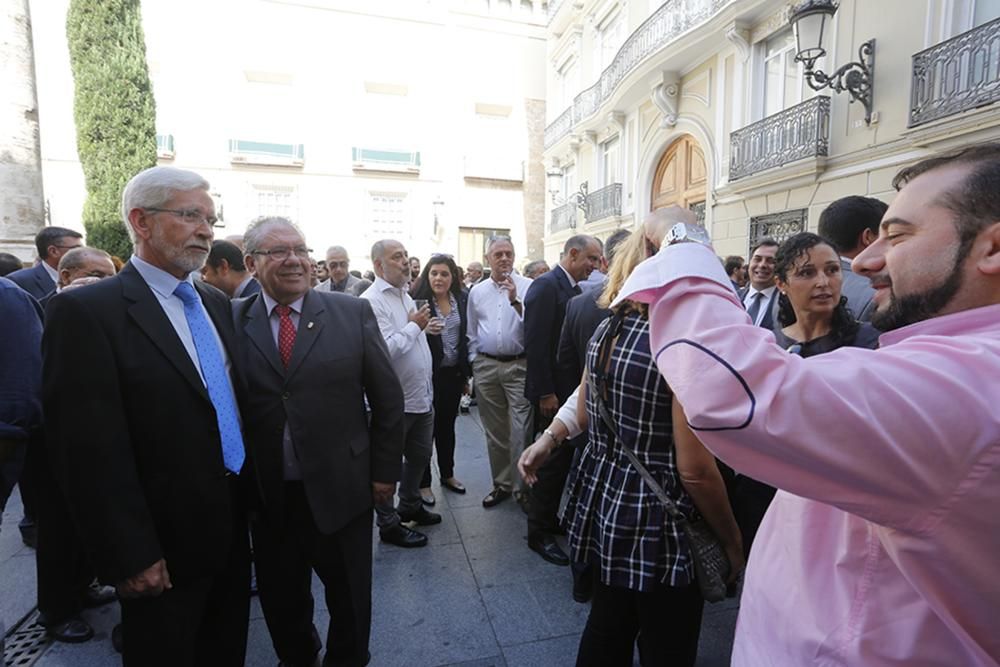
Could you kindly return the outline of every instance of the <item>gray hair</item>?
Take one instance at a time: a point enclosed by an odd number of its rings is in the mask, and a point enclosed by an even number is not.
[[[497,243],[501,242],[505,242],[509,244],[513,247],[513,244],[510,236],[506,235],[494,235],[489,237],[486,243],[485,250],[485,254],[488,256],[492,247]]]
[[[381,259],[384,257],[386,244],[391,243],[397,243],[402,246],[402,243],[394,239],[382,239],[375,242],[371,249],[371,260],[373,265],[377,259]]]
[[[58,266],[58,271],[67,270],[71,270],[81,268],[89,258],[97,257],[111,261],[111,256],[103,250],[96,248],[82,246],[70,250],[61,256]]]
[[[184,192],[200,189],[207,192],[210,188],[210,183],[196,172],[165,166],[156,166],[142,171],[131,178],[123,190],[122,199],[122,218],[130,240],[135,243],[135,234],[128,220],[129,212],[135,208],[149,208],[162,207],[176,192]]]
[[[342,246],[338,245],[334,245],[329,247],[326,251],[326,257],[333,253],[341,253],[347,257],[349,262],[350,257],[348,251]]]
[[[304,240],[305,238],[300,228],[288,218],[280,216],[261,216],[251,221],[244,234],[244,242],[245,246],[244,251],[245,255],[253,255],[259,250],[262,239],[268,227],[279,225],[288,227],[298,233]]]

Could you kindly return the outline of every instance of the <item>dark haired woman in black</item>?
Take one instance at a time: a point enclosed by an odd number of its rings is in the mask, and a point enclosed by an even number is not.
[[[458,269],[453,259],[446,255],[432,255],[417,280],[417,288],[412,296],[416,299],[427,299],[431,310],[431,317],[442,321],[441,334],[427,336],[432,356],[433,374],[434,436],[441,486],[456,493],[466,493],[466,488],[454,476],[455,425],[462,393],[467,390],[468,380],[472,375],[468,359],[467,330],[467,296],[458,277]],[[435,500],[431,488],[431,472],[428,464],[421,485],[421,496],[426,504],[434,504]]]

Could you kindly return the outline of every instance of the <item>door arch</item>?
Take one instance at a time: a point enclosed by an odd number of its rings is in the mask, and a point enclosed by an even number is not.
[[[659,160],[653,179],[650,211],[672,205],[690,208],[704,222],[707,178],[707,171],[703,152],[697,140],[690,135],[683,135],[670,145]]]

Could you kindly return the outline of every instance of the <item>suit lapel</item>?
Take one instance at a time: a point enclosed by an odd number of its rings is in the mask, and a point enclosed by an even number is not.
[[[304,298],[294,345],[286,374],[289,379],[293,376],[315,343],[323,328],[323,322],[319,317],[324,310],[323,299],[314,291],[309,289]]]
[[[551,270],[555,275],[556,281],[559,288],[568,298],[572,298],[576,293],[565,271],[561,267],[557,266]]]
[[[175,367],[198,394],[209,400],[208,393],[192,360],[156,297],[150,288],[131,264],[127,264],[119,275],[123,290],[123,296],[132,303],[128,310],[129,315]]]
[[[279,358],[276,344],[272,333],[264,299],[259,295],[248,309],[245,316],[244,330],[251,341],[276,372],[281,376],[285,375],[285,370]]]

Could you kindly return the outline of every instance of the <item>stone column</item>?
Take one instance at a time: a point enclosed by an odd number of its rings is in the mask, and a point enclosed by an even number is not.
[[[546,170],[543,162],[545,119],[545,100],[525,99],[525,106],[528,147],[523,184],[523,204],[527,251],[525,259],[541,259],[545,257],[545,248],[544,244],[545,224]]]
[[[38,115],[31,25],[28,0],[0,0],[0,91],[4,91],[0,98],[0,251],[15,254],[26,262],[35,259],[34,236],[45,224],[44,202],[41,167]]]

